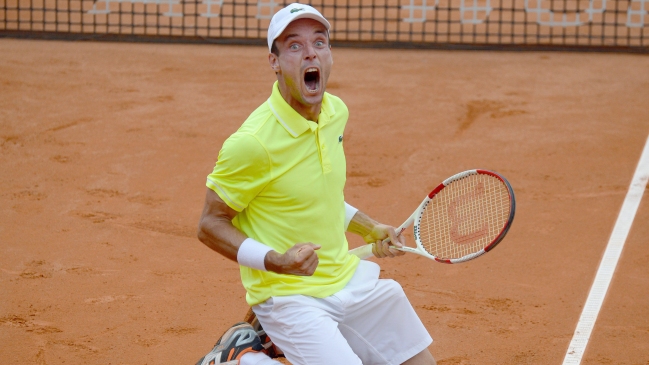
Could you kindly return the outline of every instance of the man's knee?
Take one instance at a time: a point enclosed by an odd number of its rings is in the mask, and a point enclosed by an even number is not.
[[[436,361],[428,349],[427,348],[422,351],[413,357],[402,364],[403,365],[437,365]]]
[[[389,279],[384,279],[384,287],[385,293],[391,297],[396,298],[404,298],[406,297],[405,293],[403,289],[399,283],[393,280]]]

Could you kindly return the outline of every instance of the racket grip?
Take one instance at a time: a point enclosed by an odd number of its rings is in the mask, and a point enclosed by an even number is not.
[[[366,244],[364,245],[356,248],[349,251],[349,253],[354,255],[360,258],[361,259],[366,259],[372,256],[373,256],[373,254],[372,250],[373,244]]]

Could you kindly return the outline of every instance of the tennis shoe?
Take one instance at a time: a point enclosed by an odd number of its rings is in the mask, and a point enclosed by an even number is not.
[[[266,353],[265,349],[259,336],[253,327],[248,322],[241,322],[234,325],[224,333],[222,337],[218,340],[213,349],[196,363],[196,365],[214,365],[218,364],[227,365],[239,365],[240,358],[245,354],[251,352],[262,352]]]
[[[257,318],[255,314],[250,310],[245,319],[254,329],[260,338],[262,344],[264,348],[264,352],[271,358],[285,357],[284,353],[272,341],[261,325]]]

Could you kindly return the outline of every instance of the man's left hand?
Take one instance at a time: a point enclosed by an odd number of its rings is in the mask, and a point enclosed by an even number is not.
[[[376,224],[370,233],[363,237],[366,243],[374,245],[373,246],[372,250],[376,258],[393,257],[400,256],[405,254],[405,252],[392,248],[389,246],[402,247],[405,245],[405,237],[402,235],[397,236],[395,228],[391,226],[380,224]]]

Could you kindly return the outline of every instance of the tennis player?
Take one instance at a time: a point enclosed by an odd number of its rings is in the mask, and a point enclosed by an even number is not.
[[[348,109],[341,99],[325,92],[333,62],[329,41],[330,24],[317,10],[307,5],[294,3],[274,14],[268,30],[269,63],[277,78],[269,98],[251,114],[241,127],[224,142],[213,171],[207,178],[207,193],[197,237],[210,248],[239,264],[242,283],[247,291],[246,298],[267,335],[293,365],[318,365],[393,364],[425,365],[436,364],[428,348],[432,340],[397,282],[379,278],[379,265],[349,254],[345,231],[359,234],[367,243],[375,243],[374,254],[379,258],[403,255],[381,241],[389,237],[395,245],[402,246],[406,239],[396,235],[394,228],[377,222],[345,202],[343,193],[346,177],[346,163],[343,148],[344,129],[348,118]],[[226,332],[211,351],[198,364],[270,365],[279,363],[272,359],[255,330],[248,323],[238,323]]]

